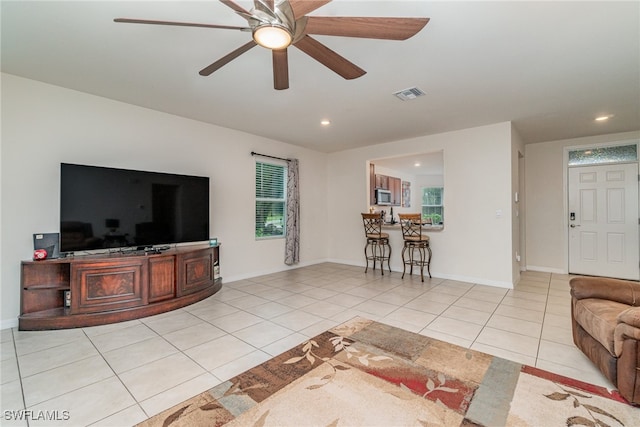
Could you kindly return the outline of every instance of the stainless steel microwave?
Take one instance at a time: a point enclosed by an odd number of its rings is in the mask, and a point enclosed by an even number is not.
[[[391,191],[382,189],[376,189],[376,205],[389,205],[392,203],[391,198]]]

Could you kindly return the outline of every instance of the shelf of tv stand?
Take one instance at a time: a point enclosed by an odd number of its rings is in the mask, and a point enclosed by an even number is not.
[[[70,290],[70,285],[68,284],[40,284],[36,285],[25,286],[23,290],[32,290],[45,289],[66,290]]]
[[[95,255],[38,261],[23,261],[21,273],[21,312],[19,323],[19,330],[38,330],[71,328],[93,326],[130,320],[162,313],[192,304],[216,293],[222,287],[222,279],[214,274],[219,262],[219,246],[195,245],[169,250],[161,253]],[[71,291],[71,307],[65,306],[65,291]]]

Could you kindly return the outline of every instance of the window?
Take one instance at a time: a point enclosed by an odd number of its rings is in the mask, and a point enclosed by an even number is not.
[[[286,182],[287,170],[286,166],[259,162],[256,162],[256,210],[255,237],[258,239],[263,238],[280,237],[284,237],[285,233],[286,189]]]
[[[443,187],[428,187],[423,189],[422,198],[422,216],[424,219],[431,218],[433,224],[444,223],[443,200]]]
[[[599,147],[584,149],[573,150],[569,151],[569,166],[593,164],[615,163],[620,162],[634,162],[638,160],[637,149],[637,144],[632,144],[630,145]]]

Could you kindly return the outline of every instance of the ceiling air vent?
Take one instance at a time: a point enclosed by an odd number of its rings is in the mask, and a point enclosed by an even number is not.
[[[406,89],[402,90],[395,93],[393,94],[402,101],[406,101],[414,99],[425,94],[422,90],[416,87]]]

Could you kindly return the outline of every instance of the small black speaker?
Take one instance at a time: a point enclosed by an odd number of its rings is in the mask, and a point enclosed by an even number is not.
[[[34,250],[41,249],[45,249],[47,252],[47,259],[55,258],[59,258],[60,255],[59,250],[59,233],[36,233],[38,234],[33,234]]]

